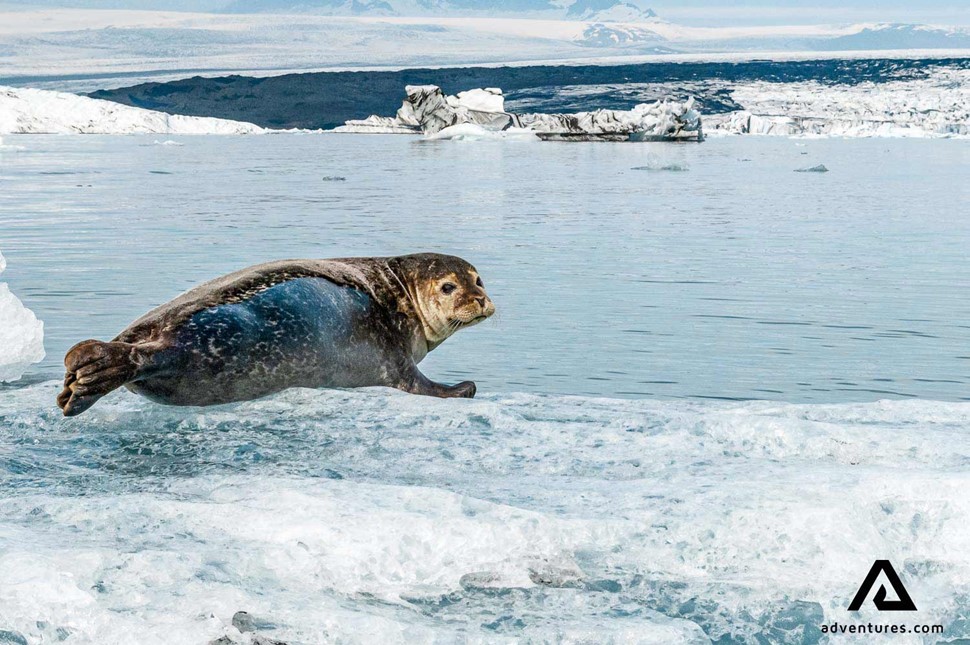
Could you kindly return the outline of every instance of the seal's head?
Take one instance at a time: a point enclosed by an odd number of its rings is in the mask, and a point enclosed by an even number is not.
[[[485,291],[483,282],[477,270],[469,263],[459,257],[430,253],[399,256],[393,259],[393,271],[405,286],[419,318],[430,349],[434,348],[459,329],[477,324],[494,314],[495,307]]]

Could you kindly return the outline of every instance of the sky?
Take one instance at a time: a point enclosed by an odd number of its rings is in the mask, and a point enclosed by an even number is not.
[[[903,22],[970,26],[970,9],[967,1],[939,0],[809,0],[769,0],[741,2],[710,0],[633,0],[634,4],[654,9],[660,17],[671,21],[694,26],[760,25],[777,24],[835,24],[865,22]],[[131,9],[187,11],[217,11],[229,4],[231,0],[23,0],[18,3],[0,0],[0,9],[56,7]],[[314,0],[277,0],[280,5],[312,5]]]

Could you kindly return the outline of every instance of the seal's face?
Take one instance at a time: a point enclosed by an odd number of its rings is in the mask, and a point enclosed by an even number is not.
[[[477,324],[494,314],[496,308],[487,294],[481,277],[472,265],[457,257],[432,254],[422,254],[418,256],[406,256],[408,261],[404,265],[414,302],[421,320],[425,336],[430,347],[436,346],[460,329]]]

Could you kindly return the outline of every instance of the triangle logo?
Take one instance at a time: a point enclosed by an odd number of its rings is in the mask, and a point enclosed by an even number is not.
[[[914,603],[898,575],[888,560],[876,560],[855,595],[848,608],[849,611],[858,611],[870,592],[880,573],[884,574],[892,587],[897,600],[885,600],[888,594],[884,584],[880,586],[873,599],[873,603],[879,611],[918,611]]]

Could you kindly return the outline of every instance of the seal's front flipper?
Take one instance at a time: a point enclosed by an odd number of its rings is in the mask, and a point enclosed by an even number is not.
[[[475,383],[470,381],[465,381],[453,386],[440,384],[430,380],[415,368],[414,372],[406,382],[400,385],[399,389],[415,394],[443,398],[473,398],[477,390]]]
[[[65,357],[66,373],[64,383],[64,388],[56,399],[65,416],[75,416],[87,410],[102,397],[133,379],[140,363],[137,346],[129,343],[86,340],[70,349]]]

